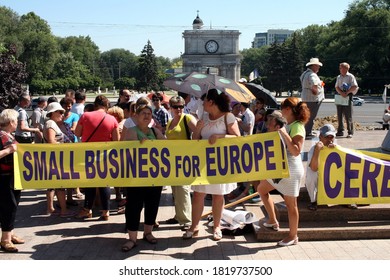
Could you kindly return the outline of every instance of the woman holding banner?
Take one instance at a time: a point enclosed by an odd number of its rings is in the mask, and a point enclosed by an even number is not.
[[[169,103],[173,117],[174,118],[168,121],[166,129],[166,136],[168,140],[188,140],[192,139],[192,134],[195,130],[197,121],[193,115],[184,113],[185,101],[182,97],[177,95],[170,98]],[[191,197],[190,195],[191,189],[190,185],[185,185],[183,186],[172,186],[172,193],[174,198],[175,210],[175,216],[165,221],[169,224],[174,224],[179,223],[183,231],[187,230],[191,221]]]
[[[126,228],[130,239],[122,245],[122,251],[127,252],[134,248],[137,244],[137,235],[140,222],[140,217],[142,209],[144,208],[144,227],[143,240],[151,244],[156,244],[157,240],[152,233],[153,227],[155,223],[158,212],[159,204],[162,190],[162,186],[150,186],[146,187],[127,187],[127,198],[125,214],[126,222]],[[143,104],[137,106],[135,118],[137,125],[127,129],[127,133],[124,136],[124,141],[128,140],[139,141],[142,143],[147,140],[166,139],[160,130],[154,127],[148,127],[152,120],[152,107],[147,104]]]
[[[193,134],[193,139],[207,139],[211,145],[215,144],[218,139],[223,138],[230,138],[240,136],[240,132],[236,118],[230,111],[230,101],[228,96],[225,92],[220,92],[215,89],[210,89],[207,94],[202,96],[204,112],[208,113],[203,115],[202,119],[198,121],[195,132]],[[194,236],[197,236],[199,231],[198,226],[204,207],[204,201],[206,194],[212,194],[212,211],[214,227],[213,232],[213,239],[217,241],[223,238],[220,226],[221,219],[224,206],[224,195],[231,193],[237,186],[236,182],[223,184],[202,185],[192,186],[193,193],[192,208],[192,223],[190,228],[183,234],[183,239],[190,239]]]
[[[297,203],[297,198],[299,195],[300,183],[304,175],[304,169],[301,157],[301,153],[303,146],[306,133],[305,130],[305,123],[309,120],[310,112],[306,104],[294,97],[288,97],[281,104],[282,115],[286,118],[289,128],[288,132],[284,126],[278,130],[286,146],[290,177],[276,180],[270,179],[261,181],[258,187],[258,191],[268,214],[268,221],[263,224],[264,227],[277,231],[279,230],[279,224],[276,217],[273,201],[269,193],[275,189],[282,194],[288,211],[289,225],[289,235],[285,238],[276,244],[280,246],[288,246],[298,244],[298,238],[297,234],[298,230],[299,215]]]
[[[18,121],[18,112],[13,109],[6,109],[1,112],[0,117],[0,178],[1,182],[0,191],[0,221],[2,234],[1,235],[1,241],[0,246],[3,251],[10,253],[16,253],[18,250],[15,244],[23,244],[24,240],[17,236],[13,233],[16,214],[22,191],[14,189],[14,179],[13,154],[17,149],[17,142],[12,134],[15,132]]]
[[[95,98],[94,105],[95,110],[91,112],[85,112],[80,118],[75,130],[75,136],[80,137],[82,142],[100,142],[119,141],[119,129],[117,120],[112,116],[106,113],[111,102],[103,95],[99,95]],[[75,218],[92,218],[92,209],[97,192],[97,188],[85,188],[85,199],[83,208]],[[100,187],[99,190],[102,210],[100,219],[106,221],[109,219],[110,202],[110,187]]]

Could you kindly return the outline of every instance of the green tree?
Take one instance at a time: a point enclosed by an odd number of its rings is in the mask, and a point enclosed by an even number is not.
[[[285,74],[285,88],[288,90],[297,90],[301,87],[300,78],[303,69],[302,65],[303,63],[301,54],[300,49],[298,45],[297,35],[294,33],[290,39],[283,44],[285,48],[283,70]]]
[[[275,42],[274,42],[268,50],[269,56],[267,63],[266,74],[267,77],[264,82],[265,87],[272,91],[276,91],[276,96],[281,95],[282,91],[286,90],[286,73],[284,72],[285,58],[284,54],[286,50],[284,46]]]
[[[114,84],[115,86],[115,88],[122,89],[134,89],[136,84],[136,79],[134,78],[122,77],[122,78],[115,80]]]
[[[60,78],[73,78],[79,80],[91,76],[89,69],[81,62],[74,59],[73,55],[70,53],[60,53],[54,65],[53,70],[50,77],[53,79]]]
[[[255,69],[259,69],[258,70],[261,76],[262,75],[266,72],[266,64],[269,58],[269,54],[267,50],[270,48],[267,46],[266,46],[259,48],[255,48],[245,49],[241,51],[241,53],[243,57],[241,64],[241,69],[242,77],[248,78],[250,73]]]
[[[23,50],[19,58],[22,61],[26,63],[28,74],[29,72],[29,82],[34,79],[45,79],[49,76],[53,69],[53,67],[58,55],[58,45],[54,37],[51,33],[50,28],[46,21],[43,20],[32,12],[22,16],[20,22],[20,32],[21,40],[23,43]]]
[[[85,36],[70,36],[63,38],[57,38],[59,45],[60,50],[64,53],[71,53],[74,59],[80,62],[89,69],[92,74],[98,74],[98,68],[100,57],[100,52],[98,46],[93,42],[89,36],[83,37]]]
[[[101,54],[101,67],[110,74],[110,79],[113,81],[123,77],[138,77],[138,57],[134,54],[127,50],[123,49],[113,49],[108,51]]]
[[[142,51],[139,60],[139,69],[138,88],[143,89],[147,92],[151,89],[158,90],[159,86],[159,80],[158,75],[157,62],[156,58],[154,54],[154,50],[152,46],[150,41],[148,40],[147,44]]]
[[[175,69],[178,68],[182,68],[183,66],[183,62],[182,58],[179,57],[177,58],[172,59],[171,63],[171,67]]]
[[[13,108],[17,104],[18,98],[23,92],[22,85],[25,81],[27,77],[27,73],[25,69],[25,65],[19,61],[15,57],[16,51],[16,47],[12,45],[6,48],[0,43],[0,105],[1,109],[8,108]]]
[[[382,0],[365,0],[363,1],[357,1],[351,4],[346,14],[345,18],[341,21],[340,26],[344,32],[340,42],[340,46],[347,43],[349,48],[345,51],[347,60],[352,65],[355,76],[364,76],[363,82],[359,86],[372,89],[378,91],[383,89],[383,85],[389,83],[390,63],[390,1]]]
[[[17,57],[19,53],[18,53],[22,48],[22,43],[19,38],[19,16],[9,8],[3,7],[0,6],[0,43],[4,43],[2,44],[7,45],[13,44],[16,48],[17,54],[16,52],[16,57]]]

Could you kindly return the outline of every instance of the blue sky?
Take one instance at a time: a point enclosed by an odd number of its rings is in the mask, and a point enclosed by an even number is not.
[[[347,9],[352,0],[325,0],[319,1],[301,0],[291,1],[287,0],[257,1],[200,0],[196,1],[158,0],[138,1],[121,0],[0,0],[0,5],[10,8],[20,16],[32,11],[48,22],[54,35],[62,37],[69,36],[90,36],[102,52],[115,48],[125,48],[138,56],[148,40],[150,40],[156,55],[172,58],[179,57],[184,50],[184,41],[182,37],[182,31],[191,29],[198,10],[206,28],[236,30],[240,30],[240,50],[250,47],[256,33],[279,28],[296,30],[312,24],[324,25],[344,18]]]

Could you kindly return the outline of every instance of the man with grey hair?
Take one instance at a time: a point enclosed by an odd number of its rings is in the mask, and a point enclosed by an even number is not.
[[[356,79],[353,74],[349,73],[350,65],[345,62],[339,64],[340,75],[338,75],[335,86],[336,92],[340,95],[340,99],[345,99],[346,102],[342,104],[336,104],[337,112],[338,123],[338,127],[336,136],[344,136],[344,132],[343,114],[345,119],[348,133],[347,138],[351,138],[354,133],[353,121],[352,116],[353,111],[352,106],[352,96],[356,94],[358,90],[358,85]]]
[[[36,128],[31,128],[29,127],[29,123],[28,121],[29,117],[25,109],[29,107],[31,101],[30,100],[30,95],[27,93],[23,93],[19,98],[18,104],[16,105],[14,109],[19,113],[18,116],[18,122],[17,127],[15,133],[15,138],[18,142],[19,143],[32,143],[33,141],[32,133],[36,133],[40,134],[41,133],[39,128],[35,127]]]

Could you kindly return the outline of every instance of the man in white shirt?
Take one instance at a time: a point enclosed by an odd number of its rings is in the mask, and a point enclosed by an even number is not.
[[[75,103],[72,105],[71,112],[75,113],[79,115],[80,118],[83,113],[84,113],[84,109],[86,100],[86,95],[84,91],[76,91],[75,96]]]
[[[333,125],[329,124],[326,124],[320,128],[320,132],[319,139],[320,139],[316,144],[312,146],[308,153],[308,159],[307,163],[305,184],[310,198],[310,204],[308,205],[308,209],[313,211],[317,210],[317,201],[318,181],[318,177],[319,155],[321,150],[325,147],[333,147],[335,146],[334,142],[333,142],[336,136],[336,131]]]
[[[310,111],[310,118],[305,126],[306,133],[306,137],[309,138],[313,136],[312,131],[313,125],[321,104],[324,99],[324,92],[323,83],[320,79],[317,74],[323,64],[319,60],[318,58],[311,58],[309,62],[306,64],[307,70],[303,72],[300,78],[301,82],[302,89],[301,96],[302,102],[306,103]]]
[[[352,138],[354,131],[353,121],[352,116],[353,111],[352,106],[353,106],[352,101],[352,96],[356,94],[358,90],[358,85],[356,79],[353,74],[349,73],[350,65],[345,62],[339,64],[340,75],[338,75],[335,86],[337,93],[343,98],[347,99],[346,105],[337,105],[336,103],[338,122],[338,127],[336,136],[343,136],[344,125],[343,122],[343,114],[346,121],[348,136],[347,134],[347,138]]]
[[[250,103],[241,102],[241,106],[240,108],[242,117],[237,119],[240,131],[242,136],[248,135],[252,135],[255,122],[255,117],[253,113],[250,109],[249,107]]]

